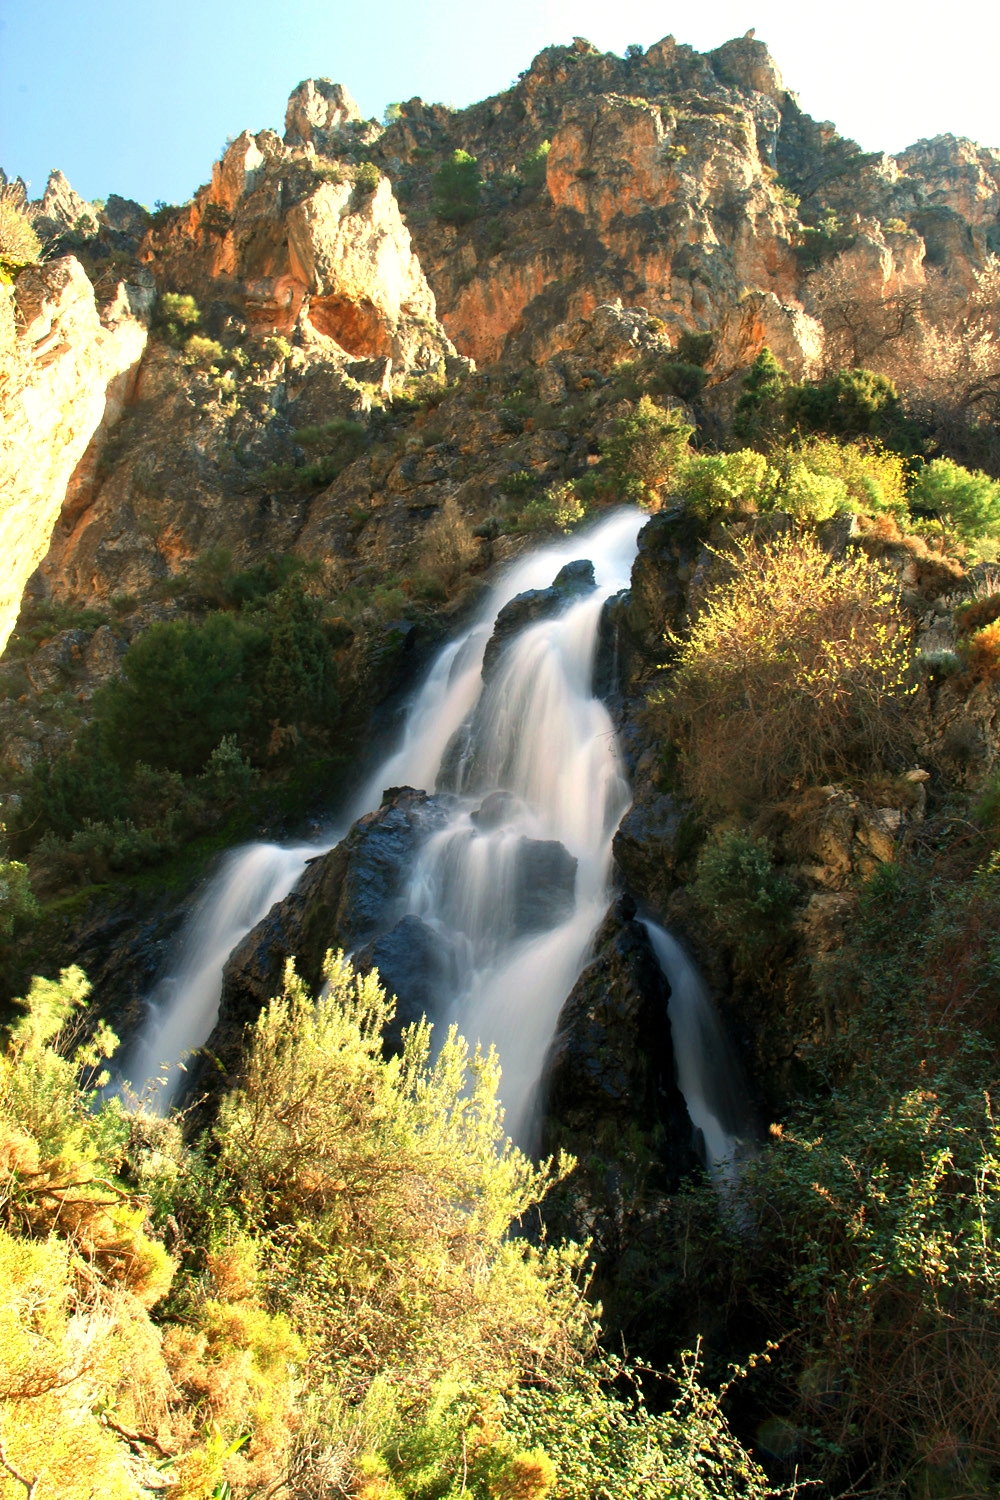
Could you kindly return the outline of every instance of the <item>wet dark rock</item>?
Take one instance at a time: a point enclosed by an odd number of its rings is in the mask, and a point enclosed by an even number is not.
[[[607,1155],[610,1161],[622,1153],[630,1127],[664,1139],[661,1167],[672,1180],[690,1167],[692,1126],[676,1082],[668,1014],[669,989],[644,926],[635,919],[635,903],[627,896],[616,901],[597,934],[594,957],[581,974],[564,1005],[546,1065],[545,1081],[547,1151],[557,1147]]]
[[[635,647],[629,628],[628,613],[630,601],[630,590],[623,590],[605,600],[599,620],[593,670],[593,694],[608,703],[619,695],[628,676]]]
[[[554,579],[551,587],[569,597],[577,597],[596,587],[595,570],[591,560],[577,560],[564,565]]]
[[[670,895],[678,883],[678,867],[691,851],[694,815],[691,803],[670,793],[658,791],[648,783],[637,788],[637,798],[622,820],[613,840],[614,858],[628,888],[652,913],[662,918]]]
[[[482,673],[484,681],[488,681],[494,670],[502,652],[512,639],[530,625],[560,613],[567,603],[595,586],[594,566],[589,560],[578,560],[566,565],[560,570],[551,586],[545,589],[528,590],[516,596],[503,607],[497,617],[493,632],[484,654]]]
[[[518,797],[512,792],[501,790],[490,793],[483,801],[480,807],[469,816],[474,826],[484,831],[490,831],[500,827],[512,820],[523,805]]]
[[[592,1239],[597,1271],[595,1289],[606,1305],[608,1326],[631,1329],[632,1303],[654,1274],[658,1225],[667,1194],[676,1191],[681,1179],[698,1168],[692,1124],[677,1084],[668,1016],[669,987],[630,897],[616,901],[597,933],[593,956],[564,1004],[544,1072],[542,1146],[545,1153],[566,1149],[578,1159],[573,1173],[547,1201],[545,1216],[551,1234]]]
[[[559,613],[566,603],[566,595],[553,587],[544,589],[532,590],[521,593],[505,605],[498,614],[492,635],[485,650],[482,671],[483,681],[488,681],[495,669],[504,648],[518,635],[529,626]]]
[[[205,1046],[227,1066],[236,1065],[242,1032],[280,988],[285,962],[294,956],[299,974],[312,989],[318,987],[327,950],[353,951],[389,931],[401,917],[400,902],[419,844],[442,819],[443,801],[410,787],[387,789],[379,809],[360,818],[333,851],[311,862],[295,889],[273,908],[236,948],[225,965],[218,1023]]]
[[[702,546],[697,520],[683,509],[659,513],[649,521],[639,534],[637,555],[633,566],[627,613],[628,628],[641,651],[654,659],[662,656],[664,631],[680,629],[687,607],[687,583],[697,562]]]
[[[516,869],[517,891],[514,920],[516,933],[520,935],[547,930],[568,918],[573,909],[577,861],[560,842],[524,838],[519,842]]]
[[[403,1030],[426,1016],[433,1021],[445,986],[453,978],[454,964],[452,952],[440,936],[417,916],[409,913],[389,931],[355,953],[353,961],[356,971],[366,974],[377,968],[382,986],[396,998],[396,1010],[385,1036],[386,1050],[391,1053],[401,1051]]]

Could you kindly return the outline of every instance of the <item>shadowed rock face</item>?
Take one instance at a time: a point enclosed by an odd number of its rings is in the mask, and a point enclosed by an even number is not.
[[[547,1150],[559,1146],[571,1150],[587,1141],[587,1150],[617,1152],[629,1122],[650,1134],[666,1129],[672,1147],[665,1155],[675,1171],[688,1168],[693,1130],[676,1083],[667,1009],[670,991],[642,925],[635,920],[635,903],[625,896],[611,908],[594,941],[594,955],[565,1002],[548,1059],[543,1087],[547,1116]]]
[[[415,915],[408,914],[386,933],[353,954],[353,963],[357,972],[365,974],[376,968],[383,988],[396,999],[395,1013],[384,1037],[385,1051],[390,1054],[402,1050],[402,1031],[425,1018],[436,1020],[443,990],[453,978],[454,965],[452,956],[441,936]]]
[[[667,1006],[670,992],[643,926],[635,920],[635,902],[624,896],[613,905],[594,940],[594,956],[582,973],[563,1007],[546,1066],[541,1092],[543,1151],[571,1151],[579,1165],[547,1204],[546,1217],[553,1232],[592,1238],[601,1294],[616,1299],[629,1285],[629,1257],[635,1253],[656,1216],[663,1194],[675,1190],[680,1179],[698,1168],[691,1122],[676,1082]]]
[[[254,1019],[279,988],[286,960],[294,957],[298,971],[313,990],[320,984],[323,959],[328,950],[353,951],[389,931],[403,914],[399,906],[418,845],[441,819],[443,808],[441,801],[411,788],[394,788],[385,793],[380,808],[360,819],[341,842],[327,854],[312,861],[293,892],[274,907],[233,952],[225,967],[218,1022],[205,1046],[228,1066],[236,1065],[243,1027]]]

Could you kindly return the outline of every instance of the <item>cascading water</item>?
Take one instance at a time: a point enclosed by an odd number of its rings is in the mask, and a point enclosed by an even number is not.
[[[331,849],[358,817],[378,806],[384,788],[398,784],[433,789],[450,745],[464,725],[490,718],[491,730],[473,731],[483,754],[482,768],[465,771],[455,820],[471,832],[472,786],[483,787],[487,764],[526,806],[497,838],[479,844],[487,861],[505,841],[515,843],[529,827],[535,836],[564,842],[578,861],[578,893],[572,918],[553,931],[529,941],[513,941],[503,963],[486,951],[502,943],[502,924],[496,924],[491,941],[457,927],[455,945],[463,990],[450,1009],[470,1037],[498,1042],[505,1065],[504,1093],[511,1125],[529,1099],[559,1007],[574,982],[592,932],[604,910],[612,833],[629,800],[608,713],[590,694],[590,674],[601,604],[606,597],[627,586],[643,516],[636,510],[619,511],[587,533],[538,548],[504,572],[472,627],[442,649],[408,714],[400,747],[370,776],[340,825],[317,844],[289,848],[256,842],[231,852],[182,931],[170,971],[151,996],[149,1020],[129,1057],[124,1073],[163,1109],[182,1083],[177,1061],[206,1042],[217,1017],[224,962],[239,941],[298,882],[307,860]],[[496,677],[497,695],[484,694],[481,663],[499,611],[519,593],[548,586],[560,568],[583,555],[593,560],[597,587],[560,617],[531,628],[506,653]],[[425,860],[411,882],[412,909],[433,917],[437,931],[445,930],[449,915],[430,912]],[[537,1003],[512,1024],[497,986],[510,984],[514,994],[533,994]],[[485,743],[494,726],[506,747],[498,760]],[[518,693],[519,678],[529,668],[538,693]],[[518,1063],[523,1054],[532,1082],[522,1087]],[[530,1035],[538,1052],[529,1061],[521,1041]],[[534,665],[525,662],[524,649],[530,636]],[[475,1001],[470,993],[477,974],[483,985]],[[517,1045],[502,1046],[511,1029]],[[514,655],[523,666],[510,671]]]
[[[505,572],[473,626],[441,651],[408,714],[401,745],[368,780],[339,830],[315,845],[252,844],[231,852],[180,937],[176,966],[152,996],[149,1022],[125,1069],[164,1108],[179,1085],[178,1060],[206,1042],[217,1017],[223,965],[236,944],[297,882],[308,860],[332,847],[356,818],[378,806],[384,787],[405,785],[443,792],[443,815],[419,852],[402,905],[434,933],[448,978],[435,1019],[456,1022],[468,1040],[497,1045],[503,1068],[502,1090],[509,1133],[526,1139],[537,1084],[562,1005],[586,961],[591,940],[608,906],[613,834],[629,802],[629,791],[610,715],[591,690],[601,608],[606,598],[628,585],[642,515],[627,509],[585,533],[538,549]],[[744,1115],[720,1105],[719,1085],[708,1077],[717,1057],[720,1078],[729,1077],[727,1045],[694,970],[670,935],[649,923],[654,948],[674,991],[670,1012],[681,1089],[717,1174],[738,1155],[734,1123]],[[483,675],[483,660],[498,614],[517,594],[547,587],[560,568],[584,556],[593,561],[596,586],[568,598],[557,614],[522,628]]]
[[[317,851],[311,846],[286,847],[257,843],[231,851],[183,930],[174,955],[175,969],[158,983],[150,999],[148,1020],[123,1069],[127,1078],[142,1082],[142,1091],[156,1107],[164,1108],[180,1085],[182,1057],[208,1040],[218,1009],[224,963],[238,942],[294,885],[302,873],[306,859]]]
[[[692,1121],[703,1142],[706,1165],[715,1181],[732,1181],[742,1160],[753,1152],[754,1123],[741,1069],[696,967],[675,938],[651,920],[644,921],[657,959],[670,985],[669,1016],[678,1083]]]

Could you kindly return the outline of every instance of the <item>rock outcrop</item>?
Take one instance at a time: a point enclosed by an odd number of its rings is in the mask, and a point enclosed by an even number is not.
[[[193,294],[201,300],[224,299],[253,332],[288,336],[298,327],[305,340],[342,357],[391,358],[400,371],[431,367],[455,351],[435,319],[435,299],[415,255],[389,181],[371,166],[366,177],[348,154],[356,138],[347,130],[352,116],[345,92],[331,85],[339,102],[326,98],[311,81],[299,88],[289,105],[289,146],[272,131],[242,132],[213,167],[211,183],[198,191],[190,205],[153,229],[142,257],[155,268],[161,287]],[[313,134],[324,151],[339,150],[336,158],[318,154]],[[310,126],[310,111],[328,123]]]
[[[23,327],[19,342],[26,367],[24,378],[8,403],[5,440],[2,452],[3,499],[0,503],[0,554],[5,560],[0,592],[0,651],[15,624],[24,586],[48,551],[54,526],[65,507],[74,508],[88,491],[103,446],[134,390],[154,296],[150,284],[120,282],[111,298],[99,307],[93,286],[77,259],[67,255],[21,273],[16,294]]]
[[[293,892],[270,911],[236,948],[226,964],[218,1021],[205,1047],[230,1067],[238,1058],[242,1031],[279,989],[286,960],[294,957],[299,974],[314,991],[320,984],[323,959],[328,950],[363,948],[391,932],[404,915],[399,905],[418,845],[440,820],[442,805],[423,791],[395,787],[384,794],[380,809],[361,818],[333,851],[312,861]]]

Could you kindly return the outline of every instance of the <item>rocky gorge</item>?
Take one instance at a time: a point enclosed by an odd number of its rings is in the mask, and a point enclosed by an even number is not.
[[[718,1371],[777,1340],[774,1378],[753,1377],[733,1419],[777,1484],[812,1462],[831,1496],[865,1480],[876,1494],[992,1494],[996,1443],[968,1407],[972,1365],[998,1348],[997,1311],[956,1247],[972,1169],[935,1135],[952,1096],[992,1098],[996,1056],[997,779],[1000,772],[1000,584],[993,565],[1000,519],[1000,152],[948,136],[874,156],[808,116],[753,33],[703,55],[669,37],[619,58],[580,39],[542,51],[507,91],[462,111],[414,99],[366,121],[343,84],[310,78],[290,94],[284,131],[241,132],[187,205],[86,204],[56,172],[39,202],[2,183],[42,247],[0,290],[6,365],[0,396],[0,535],[8,564],[0,607],[0,816],[6,828],[0,962],[7,1009],[31,976],[81,963],[96,988],[90,1012],[135,1044],[233,845],[280,850],[282,876],[224,958],[186,1088],[193,1129],[213,1128],[226,1091],[240,1088],[249,1036],[293,965],[309,991],[323,987],[325,955],[340,948],[397,997],[382,1052],[406,1058],[405,1027],[457,1022],[509,1058],[508,1127],[532,1153],[576,1158],[530,1233],[588,1242],[608,1335],[660,1363],[701,1339]],[[877,1274],[851,1260],[889,1199],[863,1198],[905,1153],[898,1122],[923,1110],[920,1162],[948,1160],[956,1217],[917,1234],[919,1271],[935,1289],[918,1311],[885,1268],[915,1242],[882,1253]],[[975,1325],[958,1411],[941,1399],[928,1347]],[[871,1371],[905,1326],[919,1370],[901,1416]],[[691,1102],[692,1050],[719,1063],[710,1112],[731,1152],[716,1159]],[[885,1084],[869,1135],[886,1157],[864,1167],[856,1135],[822,1156],[821,1117],[849,1126]],[[962,1289],[945,1295],[921,1256],[931,1240]],[[922,475],[986,496],[948,510]],[[887,1290],[857,1314],[855,1272]],[[698,985],[662,957],[675,939]],[[784,1162],[803,1141],[816,1178]],[[503,1022],[501,991],[525,1007]]]

